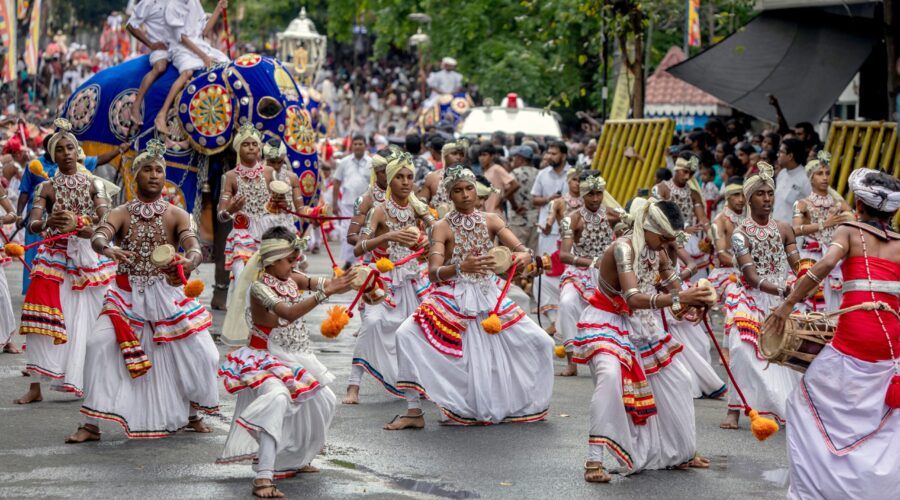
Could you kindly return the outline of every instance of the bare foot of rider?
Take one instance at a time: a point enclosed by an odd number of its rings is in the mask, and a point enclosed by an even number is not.
[[[347,393],[342,401],[342,404],[359,404],[359,385],[349,385],[347,389]]]
[[[23,396],[13,402],[16,404],[27,404],[42,401],[42,395],[40,385],[39,383],[33,383],[29,385],[29,389]]]
[[[720,428],[730,430],[735,430],[739,428],[738,424],[740,412],[736,410],[729,410],[726,417],[725,421],[720,424]]]
[[[168,134],[169,132],[167,126],[165,113],[164,115],[161,111],[156,117],[154,121],[154,125],[157,130],[160,134]]]

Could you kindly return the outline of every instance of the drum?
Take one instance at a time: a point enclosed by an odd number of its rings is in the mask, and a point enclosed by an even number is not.
[[[488,254],[493,257],[494,257],[495,261],[494,274],[501,274],[507,271],[512,266],[512,253],[506,246],[497,246],[489,250]]]
[[[449,203],[444,203],[435,207],[438,214],[438,218],[440,219],[447,215],[451,211],[453,210],[454,206]]]
[[[175,260],[177,253],[173,245],[169,244],[163,244],[154,249],[150,256],[151,263],[158,268],[162,268],[168,266],[171,262]]]
[[[61,211],[66,216],[67,220],[65,226],[60,229],[60,233],[68,233],[74,231],[78,228],[78,216],[75,215],[75,213],[68,211]]]
[[[416,237],[416,242],[412,245],[407,246],[409,249],[419,244],[421,240],[421,234],[418,228],[414,226],[410,226],[403,229],[404,232],[408,232]]]
[[[809,270],[816,264],[816,260],[809,258],[803,258],[798,261],[798,273]]]
[[[287,195],[291,190],[290,185],[286,182],[278,180],[274,180],[269,183],[269,188],[271,192],[277,195]]]
[[[355,290],[359,290],[364,284],[369,272],[371,271],[371,267],[360,265],[354,265],[346,272],[353,277],[352,278],[351,287]],[[370,281],[370,287],[371,285],[371,280]]]
[[[802,313],[791,315],[786,322],[783,331],[763,331],[759,337],[759,351],[769,361],[790,368],[799,372],[804,373],[823,347],[832,340],[836,326],[836,318],[829,318],[821,313]]]

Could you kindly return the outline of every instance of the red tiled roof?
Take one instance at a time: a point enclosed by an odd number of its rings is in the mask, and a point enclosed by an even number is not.
[[[647,80],[646,93],[646,105],[715,105],[724,103],[715,97],[683,81],[668,73],[667,69],[687,59],[683,51],[678,47],[672,46],[654,72]]]

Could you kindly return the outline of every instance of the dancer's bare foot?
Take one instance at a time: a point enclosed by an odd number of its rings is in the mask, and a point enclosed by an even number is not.
[[[557,376],[568,377],[577,376],[577,365],[570,362],[565,368],[557,373]]]
[[[90,424],[84,424],[86,425],[79,426],[76,432],[64,439],[66,444],[76,444],[91,441],[99,441],[101,438],[101,432],[97,426]]]
[[[584,476],[585,481],[599,483],[610,483],[611,477],[600,462],[595,462],[587,461],[584,466],[585,471]]]
[[[254,496],[261,498],[282,498],[285,496],[283,492],[279,491],[272,480],[266,479],[260,479],[252,481],[252,491]]]
[[[42,401],[42,395],[39,383],[31,383],[29,389],[23,396],[13,402],[16,404],[29,404],[34,402],[38,402]]]
[[[704,457],[699,454],[695,454],[695,456],[687,463],[689,467],[694,468],[709,468],[710,464],[710,460],[708,458]]]
[[[2,352],[12,354],[18,354],[22,353],[22,350],[20,349],[11,342],[7,342],[4,346],[3,345]]]
[[[736,410],[728,410],[726,418],[720,425],[721,429],[731,430],[735,430],[739,428],[738,424],[740,412]]]
[[[401,430],[409,428],[414,429],[422,429],[425,425],[424,414],[420,409],[418,413],[413,413],[411,409],[406,415],[396,415],[389,423],[384,426],[384,430]]]
[[[192,430],[198,433],[211,433],[212,429],[204,424],[202,418],[198,417],[199,418],[190,418],[188,423],[187,428]]]
[[[156,129],[160,134],[164,134],[168,135],[169,133],[167,126],[166,113],[161,112],[157,114],[156,118],[154,120],[154,125]]]
[[[320,469],[310,464],[300,468],[297,472],[300,473],[316,473],[320,472]]]
[[[351,405],[359,403],[359,385],[348,385],[347,392],[344,399],[342,400],[342,404],[346,404]]]

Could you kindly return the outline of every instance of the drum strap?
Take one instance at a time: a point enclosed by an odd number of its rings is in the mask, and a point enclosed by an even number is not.
[[[850,221],[840,224],[843,225],[850,226],[867,232],[874,235],[883,241],[900,240],[900,234],[885,228],[879,228],[870,224],[856,221]]]

